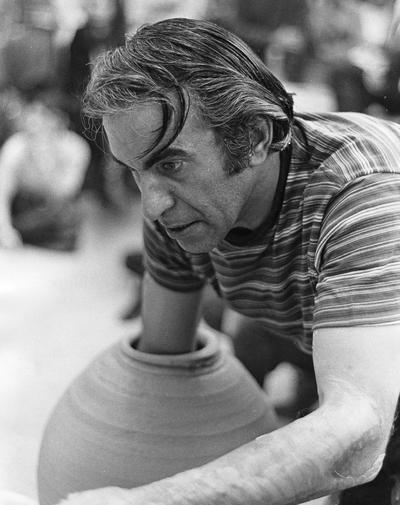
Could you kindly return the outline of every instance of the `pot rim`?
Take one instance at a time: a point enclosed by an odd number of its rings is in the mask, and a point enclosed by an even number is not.
[[[141,335],[141,327],[134,334],[122,340],[121,344],[123,352],[135,361],[150,365],[155,365],[161,367],[193,369],[206,367],[212,365],[220,358],[221,352],[221,347],[216,332],[204,326],[200,326],[196,333],[196,338],[199,344],[199,348],[192,352],[177,354],[161,354],[149,353],[137,350],[135,346],[139,340]]]

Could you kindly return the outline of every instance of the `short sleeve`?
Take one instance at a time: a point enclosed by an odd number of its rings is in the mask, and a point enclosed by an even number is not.
[[[204,285],[205,280],[194,272],[191,263],[189,255],[181,248],[177,242],[173,240],[158,226],[145,220],[143,228],[144,239],[145,261],[145,266],[146,270],[158,283],[167,288],[176,291],[186,292],[198,290]]]
[[[400,322],[400,176],[392,174],[377,174],[363,177],[344,188],[328,207],[322,226],[315,257],[315,266],[318,273],[315,302],[313,328],[395,324]]]

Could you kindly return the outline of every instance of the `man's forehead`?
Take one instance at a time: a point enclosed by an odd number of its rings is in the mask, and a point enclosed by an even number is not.
[[[109,141],[116,143],[124,142],[137,143],[149,142],[151,145],[159,136],[163,127],[165,119],[162,105],[158,102],[145,102],[136,104],[132,108],[104,117],[103,120],[103,125]],[[192,105],[190,107],[182,129],[173,143],[179,145],[182,140],[185,144],[193,134],[198,131],[204,131],[207,127],[201,118],[197,108]],[[157,150],[168,144],[176,129],[179,119],[173,109],[168,120],[168,124]]]
[[[163,122],[163,117],[162,106],[157,103],[150,103],[146,102],[135,105],[131,108],[103,117],[103,125],[107,132],[112,133],[122,130],[122,128],[132,133],[136,133],[142,136],[152,136],[161,126]]]
[[[170,124],[167,128],[165,134],[161,135],[163,123],[163,112],[161,104],[157,103],[149,103],[145,103],[136,105],[130,109],[103,118],[103,126],[114,158],[123,163],[133,166],[142,162],[146,163],[147,158],[151,159],[166,146],[173,133],[174,123]],[[179,144],[179,138],[174,143]]]

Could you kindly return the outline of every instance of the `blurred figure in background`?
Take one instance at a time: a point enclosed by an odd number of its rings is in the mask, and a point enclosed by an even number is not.
[[[359,0],[309,0],[310,10],[309,15],[309,19],[313,43],[314,53],[316,61],[316,68],[315,75],[320,79],[327,83],[331,84],[330,75],[332,68],[339,68],[347,59],[348,52],[359,44],[361,39],[361,27],[360,18],[358,10]]]
[[[57,80],[55,54],[53,43],[53,35],[56,29],[56,22],[51,5],[46,2],[29,2],[25,0],[12,3],[8,1],[3,1],[0,15],[4,15],[8,22],[8,26],[1,26],[0,45],[1,54],[2,86],[16,89],[21,92],[28,93],[40,87],[47,87],[56,85]]]
[[[307,0],[236,0],[232,2],[218,0],[209,7],[209,19],[230,30],[242,38],[265,63],[282,79],[292,81],[301,81],[305,78],[309,59],[310,43],[308,24],[308,12],[309,6]]]
[[[325,79],[335,94],[338,111],[346,111],[366,112],[376,115],[387,115],[396,116],[400,114],[399,80],[400,76],[400,46],[397,40],[388,38],[393,12],[393,0],[312,0],[313,8],[309,11],[317,59],[321,63],[320,68],[321,74],[326,73]]]
[[[388,40],[390,44],[394,43],[399,42],[400,34],[400,4],[399,0],[394,0],[393,8],[393,12],[391,24],[389,29]]]
[[[4,143],[10,135],[11,136],[16,130],[16,117],[18,116],[20,109],[20,101],[17,93],[12,90],[4,90],[0,92],[0,148]]]
[[[153,23],[163,19],[178,17],[198,19],[204,19],[207,15],[207,11],[210,4],[214,4],[218,0],[125,0],[125,9],[130,32],[136,31],[141,26],[146,23]]]
[[[69,53],[64,70],[65,76],[65,89],[74,99],[80,99],[83,90],[88,81],[90,74],[90,62],[102,51],[113,48],[123,43],[126,27],[124,10],[122,0],[88,0],[84,2],[80,2],[81,8],[81,17],[76,28],[68,49]]]
[[[77,202],[90,158],[90,151],[86,142],[78,135],[68,129],[66,117],[62,110],[62,104],[58,95],[44,92],[25,105],[22,112],[21,129],[6,140],[0,152],[0,245],[7,248],[27,244],[59,250],[70,251],[76,249],[81,215]]]
[[[89,0],[80,3],[82,7],[80,24],[77,28],[70,43],[67,47],[63,67],[64,82],[62,89],[70,98],[70,111],[73,130],[85,137],[85,127],[82,122],[80,110],[80,97],[90,75],[90,62],[102,51],[113,48],[123,43],[126,29],[124,6],[122,0]],[[91,152],[91,160],[84,183],[84,189],[91,191],[103,205],[107,206],[113,203],[111,194],[113,181],[107,179],[107,167],[109,160],[105,154],[106,148],[100,135],[93,134],[89,140]]]

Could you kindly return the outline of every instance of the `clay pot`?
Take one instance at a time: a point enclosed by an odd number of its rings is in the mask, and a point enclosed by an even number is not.
[[[134,346],[141,334],[120,341],[97,357],[71,385],[62,397],[51,416],[44,434],[39,457],[38,476],[39,499],[41,505],[51,505],[66,497],[68,493],[107,486],[136,487],[205,463],[277,427],[274,410],[265,394],[235,357],[221,345],[213,332],[203,328],[198,335],[199,348],[195,352],[177,355],[155,355],[137,351]]]

